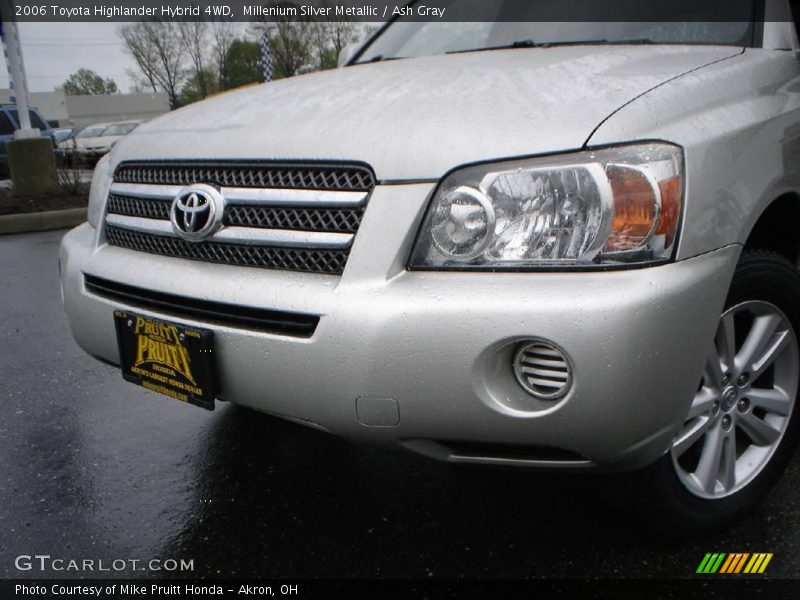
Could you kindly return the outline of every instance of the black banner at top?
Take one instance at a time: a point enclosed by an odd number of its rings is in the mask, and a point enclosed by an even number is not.
[[[11,0],[10,13],[4,13],[4,18],[32,22],[118,22],[147,20],[184,21],[350,21],[381,23],[397,18],[414,21],[473,22],[714,22],[791,21],[791,14],[787,7],[793,0],[682,0],[655,1],[643,0],[416,0],[412,2],[376,0],[53,0],[31,1]]]

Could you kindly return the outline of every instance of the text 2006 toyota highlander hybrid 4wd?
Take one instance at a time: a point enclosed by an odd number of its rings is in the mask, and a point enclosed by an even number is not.
[[[225,94],[143,125],[116,145],[94,172],[88,222],[65,236],[60,255],[64,304],[74,336],[87,353],[121,366],[125,379],[209,409],[220,398],[359,441],[397,445],[451,462],[575,469],[641,470],[659,519],[694,527],[727,522],[752,504],[786,466],[797,439],[798,337],[800,330],[800,65],[795,25],[784,19],[763,23],[418,23],[395,20],[349,60],[349,66]],[[769,0],[765,8],[786,15],[784,0]]]

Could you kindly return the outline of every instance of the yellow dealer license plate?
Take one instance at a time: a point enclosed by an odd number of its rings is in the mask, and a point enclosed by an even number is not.
[[[158,393],[211,410],[214,410],[214,400],[217,390],[214,374],[213,347],[213,332],[154,319],[125,311],[115,311],[114,315],[122,372],[124,379]]]

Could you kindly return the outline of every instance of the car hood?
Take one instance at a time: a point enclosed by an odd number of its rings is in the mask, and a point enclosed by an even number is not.
[[[687,46],[576,46],[550,48],[501,50],[417,58],[353,66],[254,86],[220,95],[169,114],[141,126],[115,146],[113,162],[134,159],[254,159],[360,161],[371,164],[380,180],[436,179],[457,165],[490,159],[546,153],[580,148],[603,120],[626,103],[674,77],[742,52],[740,48]]]

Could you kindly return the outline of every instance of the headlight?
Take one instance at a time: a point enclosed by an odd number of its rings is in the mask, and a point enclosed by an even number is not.
[[[409,264],[410,268],[470,268],[499,269],[584,267],[664,262],[672,258],[682,207],[683,183],[683,154],[679,147],[663,143],[645,143],[581,153],[468,167],[452,173],[441,183],[424,219]]]
[[[105,205],[111,184],[110,161],[108,155],[98,161],[93,174],[89,198],[88,211],[88,222],[93,228],[97,229],[100,223],[105,209]]]

